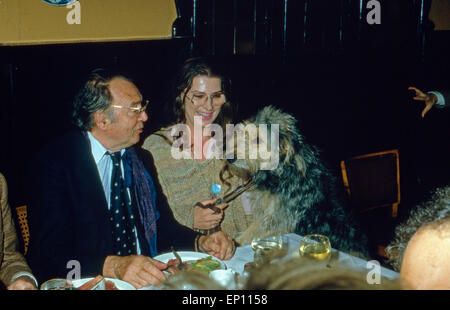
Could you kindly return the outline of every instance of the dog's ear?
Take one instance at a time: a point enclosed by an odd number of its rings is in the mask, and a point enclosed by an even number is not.
[[[304,160],[300,155],[296,154],[294,155],[295,159],[295,162],[299,172],[303,175],[305,175],[305,172],[306,164]]]
[[[294,146],[294,143],[291,138],[283,135],[284,136],[280,136],[280,155],[281,159],[285,165],[289,165],[294,166],[298,169],[298,171],[304,174],[306,165],[305,166],[305,161],[303,159],[298,153]]]
[[[280,152],[280,156],[283,161],[284,164],[292,164],[291,161],[295,154],[295,150],[292,146],[290,139],[285,135],[280,133],[279,138]]]

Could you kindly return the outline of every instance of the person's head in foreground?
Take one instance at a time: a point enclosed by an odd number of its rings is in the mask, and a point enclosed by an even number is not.
[[[406,289],[433,289],[450,290],[450,216],[438,221],[424,226],[417,231],[409,242],[404,254],[400,272],[400,278],[402,286]]]
[[[413,210],[408,220],[396,228],[396,234],[395,238],[387,248],[387,253],[389,261],[396,271],[400,271],[400,278],[402,286],[406,289],[450,289],[450,185],[436,190],[433,194],[430,200]]]
[[[267,290],[387,290],[400,289],[397,281],[388,279],[381,277],[380,284],[369,284],[367,277],[369,270],[355,270],[334,264],[328,268],[323,262],[319,262],[298,258],[294,258],[282,263],[272,264],[266,264],[254,269],[250,272],[250,276],[244,288],[250,290],[260,289]]]

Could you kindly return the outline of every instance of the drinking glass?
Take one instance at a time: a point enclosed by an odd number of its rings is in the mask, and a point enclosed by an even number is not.
[[[310,235],[306,235],[301,239],[300,244],[299,252],[301,257],[309,258],[311,259],[325,261],[329,261],[331,254],[331,245],[328,237],[323,235],[317,234],[312,234]]]
[[[251,247],[255,251],[254,258],[254,262],[258,265],[266,262],[270,262],[271,260],[284,257],[288,252],[288,248],[289,246],[287,237],[283,235],[277,235],[261,238],[256,238],[252,240]]]

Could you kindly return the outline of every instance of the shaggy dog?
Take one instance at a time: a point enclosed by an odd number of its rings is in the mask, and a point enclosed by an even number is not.
[[[333,248],[363,256],[368,256],[367,243],[366,237],[358,230],[350,211],[345,206],[344,201],[336,187],[336,180],[328,169],[320,162],[318,149],[305,143],[302,136],[296,128],[296,118],[273,107],[269,106],[263,109],[253,118],[243,122],[243,125],[253,124],[257,127],[261,124],[267,124],[268,130],[276,123],[279,127],[279,162],[275,169],[261,170],[262,164],[268,164],[268,160],[258,157],[252,160],[247,151],[244,159],[228,159],[228,169],[232,174],[245,178],[252,176],[254,180],[254,186],[252,190],[248,191],[252,207],[253,221],[246,231],[241,234],[236,241],[241,244],[248,244],[256,237],[295,232],[301,235],[312,234],[320,234],[328,236]],[[249,143],[266,144],[270,148],[274,141],[268,138],[272,135],[267,134],[267,139],[258,133],[258,137],[249,141],[250,134],[245,133],[245,129],[241,128],[241,137],[245,136],[245,146]],[[237,149],[238,139],[234,139],[234,154],[239,154]],[[231,158],[229,152],[226,158]]]

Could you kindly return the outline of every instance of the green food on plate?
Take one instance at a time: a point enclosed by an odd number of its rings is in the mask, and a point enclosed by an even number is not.
[[[212,271],[217,269],[221,269],[221,264],[219,261],[215,260],[210,256],[207,257],[202,259],[198,260],[189,264],[192,268],[198,270],[203,271],[208,273]]]

